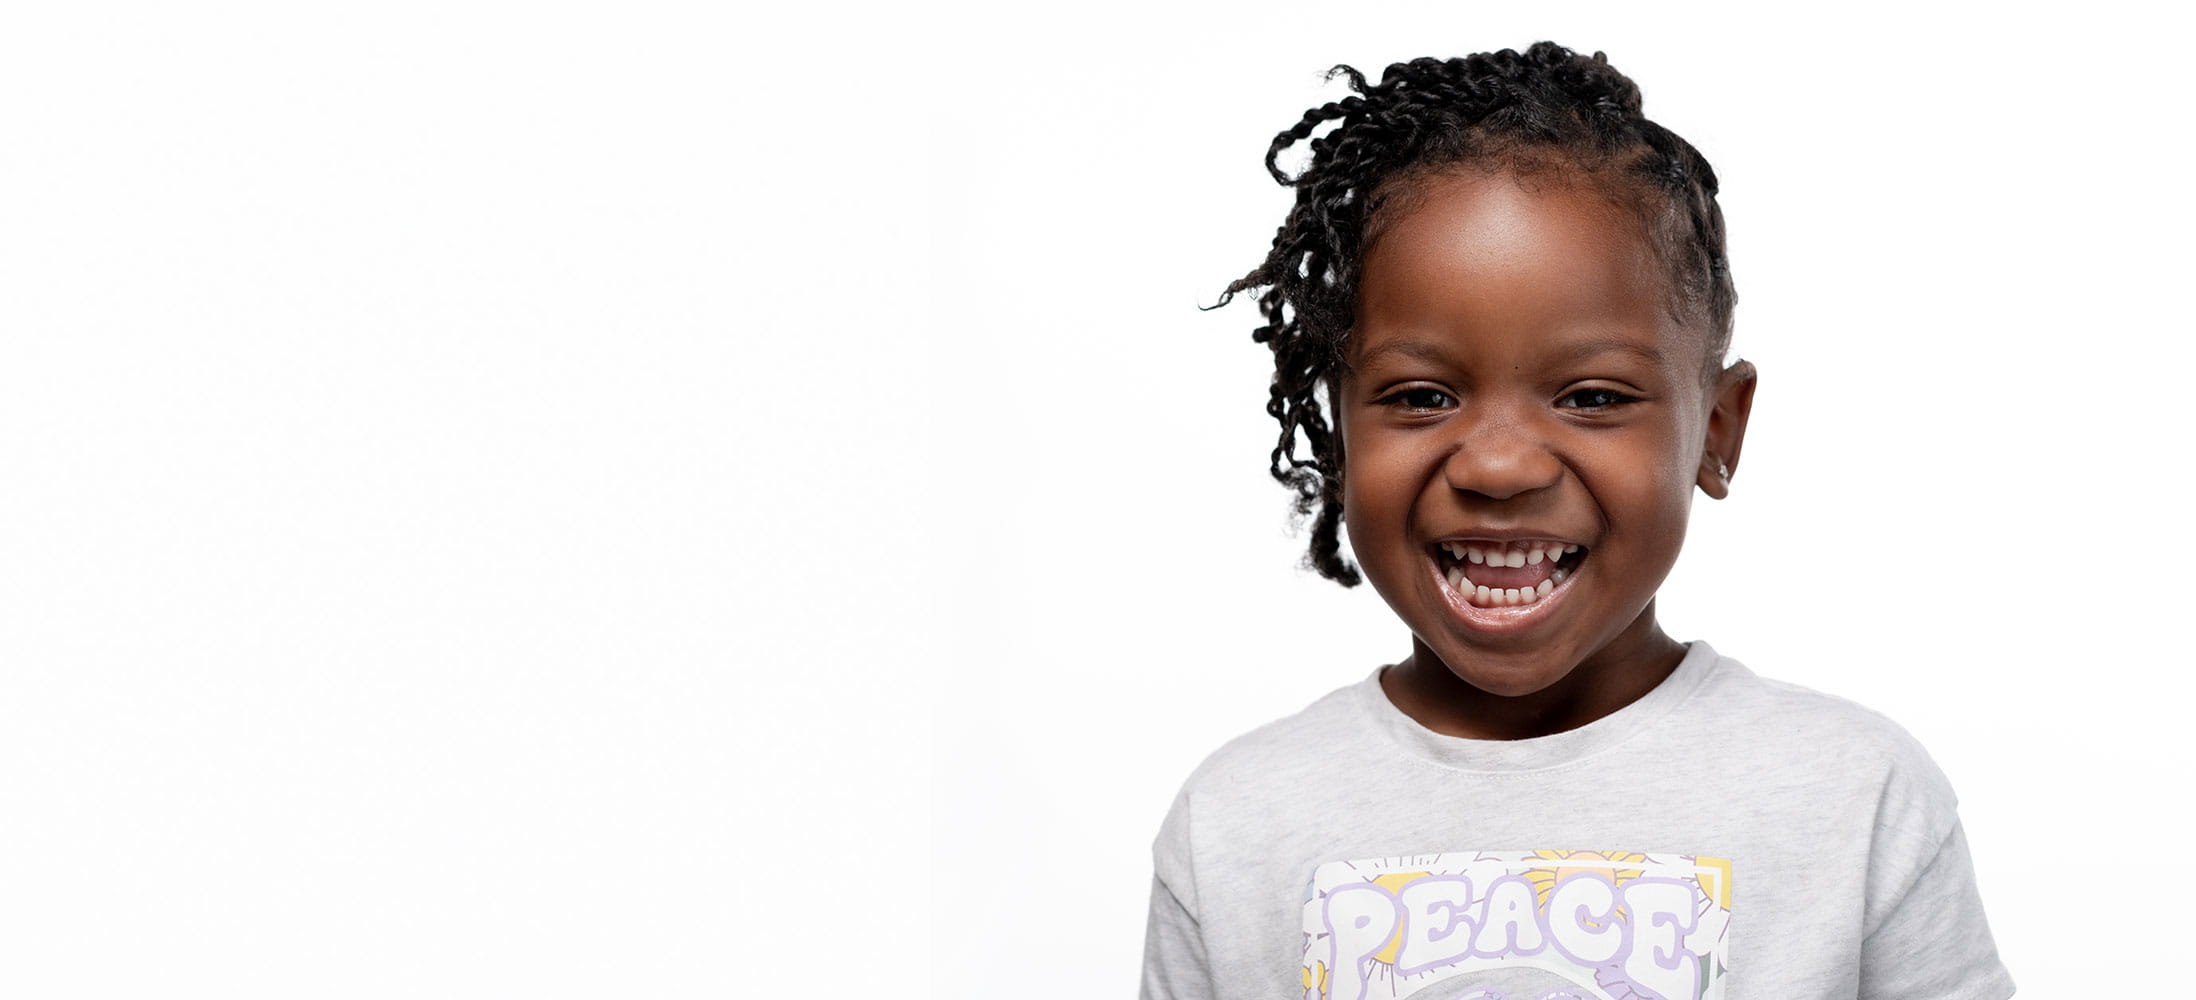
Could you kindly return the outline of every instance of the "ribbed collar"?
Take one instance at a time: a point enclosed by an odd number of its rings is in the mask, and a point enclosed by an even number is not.
[[[1644,729],[1695,692],[1718,668],[1722,658],[1705,642],[1693,641],[1676,669],[1647,694],[1601,719],[1569,731],[1521,740],[1482,740],[1450,736],[1429,730],[1397,708],[1380,688],[1379,676],[1386,667],[1378,668],[1356,686],[1361,705],[1377,727],[1409,753],[1449,768],[1481,772],[1515,772],[1547,769],[1564,765],[1611,747]]]

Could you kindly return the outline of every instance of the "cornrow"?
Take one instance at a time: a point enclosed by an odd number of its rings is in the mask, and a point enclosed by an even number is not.
[[[1596,51],[1590,58],[1545,40],[1521,53],[1510,49],[1444,60],[1425,58],[1389,65],[1376,84],[1348,64],[1334,67],[1327,78],[1344,77],[1355,94],[1310,110],[1273,140],[1263,162],[1276,181],[1295,190],[1295,200],[1263,263],[1226,287],[1214,309],[1254,290],[1264,322],[1251,335],[1272,350],[1275,368],[1266,409],[1281,428],[1268,468],[1292,493],[1294,511],[1313,520],[1307,566],[1349,588],[1362,581],[1358,569],[1340,553],[1344,456],[1327,414],[1335,379],[1342,372],[1364,252],[1390,210],[1428,173],[1460,166],[1529,171],[1553,165],[1624,178],[1618,192],[1645,196],[1634,206],[1645,218],[1648,238],[1671,272],[1672,308],[1706,321],[1709,365],[1718,366],[1728,347],[1736,295],[1729,271],[1716,174],[1688,142],[1643,116],[1640,89]],[[1310,162],[1292,178],[1278,163],[1283,152],[1306,142]]]

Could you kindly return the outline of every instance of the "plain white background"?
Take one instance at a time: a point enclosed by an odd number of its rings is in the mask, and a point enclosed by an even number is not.
[[[1288,202],[1257,165],[1269,137],[1323,98],[1322,68],[1555,40],[1608,52],[1645,87],[1649,113],[1699,144],[1722,175],[1740,293],[1738,345],[1766,374],[1734,499],[1701,506],[1664,618],[1768,673],[1858,698],[1909,725],[1957,783],[2000,944],[2028,996],[2157,987],[2165,973],[2123,962],[2169,947],[2187,667],[2179,475],[2190,326],[2178,303],[2190,216],[2170,26],[2103,4],[2014,21],[1997,9],[1886,5],[1800,19],[1733,5],[1573,4],[1532,12],[1485,4],[840,8],[753,13],[707,4],[72,5],[10,11],[0,52],[0,994],[48,997],[912,995],[1114,997],[1134,990],[1152,831],[1179,781],[1205,752],[1407,648],[1378,599],[1297,573],[1280,490],[1265,479],[1264,359],[1248,308],[1196,310],[1258,258]]]
[[[894,14],[778,21],[715,5],[403,3],[15,6],[0,33],[0,879],[0,995],[15,997],[655,997],[842,995],[923,988],[928,695],[939,655],[924,569],[947,561],[934,517],[928,404],[945,350],[927,341],[918,150],[925,122],[895,91],[923,72]]]

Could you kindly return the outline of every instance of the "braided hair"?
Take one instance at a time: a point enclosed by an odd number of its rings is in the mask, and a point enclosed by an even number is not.
[[[1358,569],[1340,554],[1343,466],[1340,443],[1326,412],[1343,367],[1364,254],[1385,224],[1409,202],[1417,183],[1438,172],[1472,168],[1527,173],[1558,167],[1594,177],[1643,219],[1649,242],[1671,275],[1672,312],[1687,313],[1708,332],[1708,365],[1718,367],[1729,345],[1736,295],[1728,267],[1716,176],[1690,143],[1643,116],[1640,89],[1596,51],[1590,58],[1545,40],[1520,53],[1511,49],[1446,60],[1423,58],[1388,66],[1376,84],[1348,65],[1335,66],[1327,78],[1345,77],[1355,94],[1307,111],[1295,125],[1275,136],[1265,156],[1266,169],[1280,184],[1295,188],[1295,202],[1262,264],[1229,285],[1213,308],[1229,303],[1237,293],[1256,291],[1264,323],[1252,335],[1271,349],[1276,365],[1266,409],[1281,425],[1269,472],[1294,493],[1294,510],[1314,523],[1306,565],[1347,588],[1362,581]],[[1292,178],[1276,163],[1283,150],[1307,140],[1311,160]],[[1312,133],[1331,122],[1338,126],[1315,139]],[[1300,436],[1310,456],[1297,454]]]

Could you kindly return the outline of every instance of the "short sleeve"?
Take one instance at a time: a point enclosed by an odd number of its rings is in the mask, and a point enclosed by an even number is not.
[[[2015,994],[2014,983],[1999,959],[1986,920],[1969,850],[1949,782],[1918,744],[1906,737],[1903,758],[1893,768],[1879,811],[1868,877],[1867,915],[1863,923],[1859,1000],[2002,1000]]]
[[[1175,801],[1153,846],[1154,866],[1142,973],[1141,1000],[1203,1000],[1212,996],[1211,978],[1197,917],[1193,858],[1189,833],[1189,798],[1186,789]]]
[[[1209,971],[1196,920],[1156,874],[1153,879],[1142,974],[1141,1000],[1199,1000],[1211,996]]]

